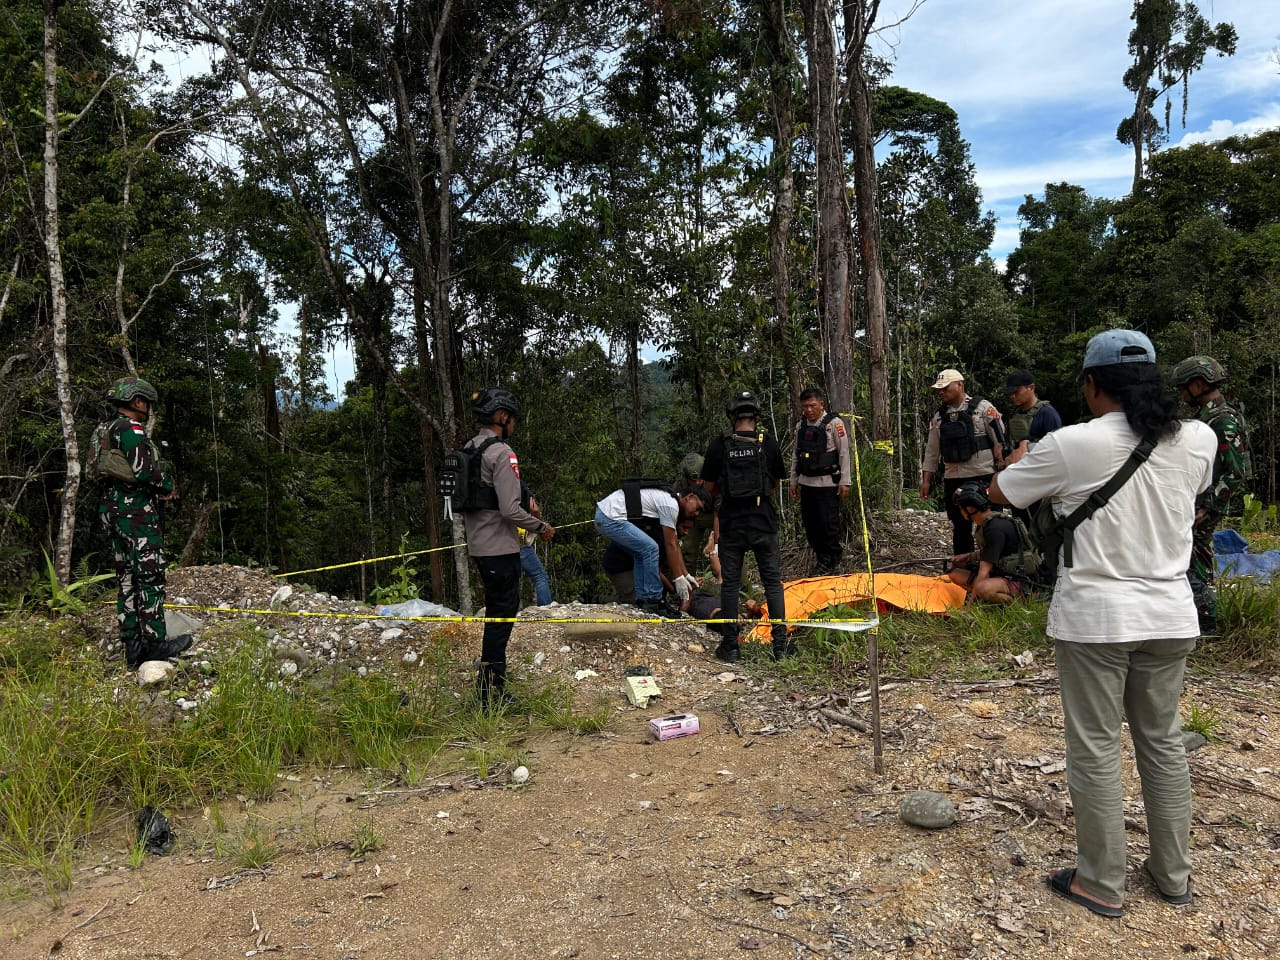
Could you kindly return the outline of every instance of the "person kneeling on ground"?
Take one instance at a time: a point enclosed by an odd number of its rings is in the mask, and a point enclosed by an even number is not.
[[[982,482],[961,485],[954,493],[952,499],[957,510],[975,525],[976,548],[973,552],[954,556],[949,574],[951,581],[966,588],[970,597],[984,602],[1004,605],[1031,592],[1034,575],[1040,564],[1040,557],[1032,548],[1022,521],[1006,517],[994,511],[986,489]]]

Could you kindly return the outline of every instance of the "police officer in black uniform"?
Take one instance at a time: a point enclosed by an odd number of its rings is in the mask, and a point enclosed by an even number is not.
[[[720,616],[730,621],[721,625],[722,640],[714,654],[720,660],[732,663],[741,660],[737,619],[743,562],[747,549],[755,554],[772,623],[773,655],[778,660],[795,651],[787,635],[778,532],[778,518],[773,496],[786,473],[779,444],[756,425],[761,408],[753,392],[742,390],[735,393],[726,407],[733,431],[715,438],[708,447],[701,477],[713,496],[718,496],[717,534],[722,576]]]
[[[840,516],[840,500],[849,494],[851,487],[851,464],[849,439],[842,419],[826,411],[822,392],[811,386],[799,395],[803,416],[796,426],[794,437],[794,454],[789,483],[791,495],[800,497],[801,516],[807,539],[815,555],[814,576],[832,575],[839,571],[843,550],[843,535]]]

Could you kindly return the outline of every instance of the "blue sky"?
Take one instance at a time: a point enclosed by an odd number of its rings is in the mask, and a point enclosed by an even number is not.
[[[1000,218],[991,253],[1001,261],[1018,242],[1017,210],[1026,194],[1042,194],[1045,183],[1065,181],[1082,185],[1092,194],[1114,198],[1128,194],[1132,178],[1133,150],[1115,140],[1116,125],[1133,107],[1121,77],[1131,61],[1127,48],[1132,3],[1118,0],[926,0],[910,18],[877,39],[879,51],[896,62],[890,82],[926,93],[950,104],[957,111],[963,136],[969,141],[985,205]],[[1200,12],[1214,23],[1230,21],[1240,37],[1235,57],[1208,56],[1202,70],[1191,78],[1186,130],[1179,125],[1180,94],[1175,97],[1169,147],[1280,127],[1280,67],[1273,58],[1280,45],[1280,21],[1274,4],[1256,0],[1201,0]],[[879,22],[890,24],[914,5],[910,0],[885,0]],[[1155,112],[1163,116],[1163,99]]]

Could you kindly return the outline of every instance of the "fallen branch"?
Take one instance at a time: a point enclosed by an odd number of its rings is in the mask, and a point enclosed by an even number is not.
[[[817,711],[821,716],[832,722],[855,729],[861,732],[866,733],[870,731],[870,726],[864,722],[856,718],[829,708],[821,708]]]
[[[87,918],[69,929],[63,934],[55,939],[48,950],[50,954],[55,953],[61,950],[67,937],[73,932],[86,926],[97,918],[106,908],[114,902],[114,899],[109,899],[91,915]]]
[[[1245,780],[1203,769],[1198,769],[1196,765],[1189,763],[1192,781],[1196,780],[1220,790],[1226,789],[1248,793],[1267,799],[1280,802],[1280,796],[1267,792]]]

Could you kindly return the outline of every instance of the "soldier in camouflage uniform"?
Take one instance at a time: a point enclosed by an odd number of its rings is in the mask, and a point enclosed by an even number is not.
[[[146,420],[159,399],[153,386],[138,377],[127,377],[115,382],[106,395],[106,403],[115,408],[115,417],[99,425],[91,438],[89,470],[101,485],[99,518],[111,541],[118,586],[117,615],[127,664],[132,670],[144,662],[177,655],[191,644],[190,634],[167,639],[164,618],[165,569],[159,502],[173,497],[174,481],[160,466],[158,450],[145,431]]]
[[[1219,388],[1228,377],[1219,361],[1206,356],[1192,356],[1176,364],[1171,377],[1173,385],[1180,389],[1182,400],[1196,408],[1196,418],[1210,426],[1217,436],[1218,446],[1211,487],[1197,498],[1192,553],[1188,575],[1197,604],[1202,634],[1216,634],[1216,594],[1212,585],[1215,577],[1213,534],[1220,520],[1227,512],[1231,501],[1251,475],[1250,455],[1245,423],[1240,413],[1227,403]]]

